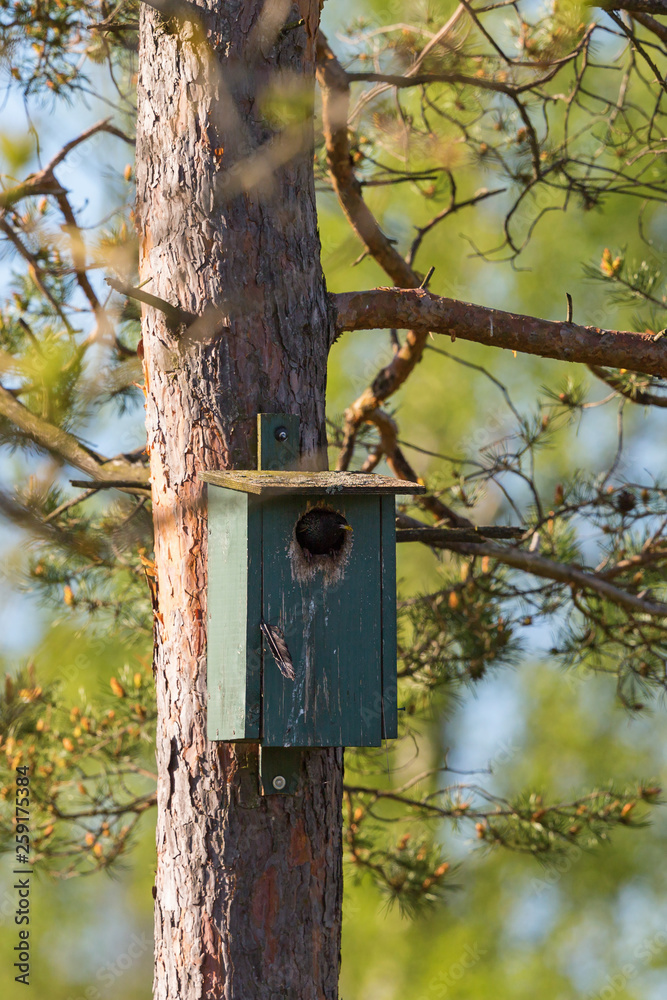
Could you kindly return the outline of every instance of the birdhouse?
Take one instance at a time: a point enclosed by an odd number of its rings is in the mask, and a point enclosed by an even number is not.
[[[424,487],[392,478],[357,473],[282,471],[232,471],[201,473],[208,486],[208,737],[216,741],[254,740],[266,747],[380,746],[382,739],[397,736],[395,525],[395,495],[422,492]]]

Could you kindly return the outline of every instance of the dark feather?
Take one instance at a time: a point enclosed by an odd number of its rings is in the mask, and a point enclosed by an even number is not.
[[[265,637],[270,650],[282,675],[288,679],[294,681],[295,675],[292,659],[286,643],[283,631],[276,626],[269,625],[262,619],[260,625],[261,630]]]

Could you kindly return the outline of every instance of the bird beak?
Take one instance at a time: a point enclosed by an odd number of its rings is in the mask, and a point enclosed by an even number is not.
[[[343,530],[352,532],[353,530],[353,528],[349,525],[343,525]]]

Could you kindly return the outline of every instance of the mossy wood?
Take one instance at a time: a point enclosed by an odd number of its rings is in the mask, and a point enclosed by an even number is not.
[[[259,740],[264,747],[379,746],[383,738],[396,736],[395,492],[419,492],[417,484],[353,474],[292,473],[276,488],[276,473],[202,473],[208,484],[209,558],[208,633],[208,737],[213,740]],[[314,507],[337,511],[352,529],[344,549],[334,555],[311,558],[299,547],[294,530],[300,517]],[[282,631],[294,666],[295,680],[282,674],[260,628],[261,621]],[[369,489],[368,478],[380,481]]]
[[[233,490],[260,496],[291,494],[320,494],[330,496],[345,494],[364,494],[387,495],[417,494],[425,492],[425,487],[394,478],[372,474],[337,472],[312,472],[273,470],[269,471],[249,471],[235,470],[201,473],[199,478],[210,484]]]

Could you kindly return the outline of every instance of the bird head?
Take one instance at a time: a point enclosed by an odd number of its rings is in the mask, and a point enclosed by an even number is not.
[[[340,552],[353,529],[347,522],[343,515],[334,510],[321,507],[315,507],[307,511],[298,521],[295,530],[296,538],[301,548],[311,556],[325,555],[333,556]]]

